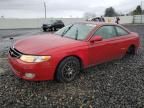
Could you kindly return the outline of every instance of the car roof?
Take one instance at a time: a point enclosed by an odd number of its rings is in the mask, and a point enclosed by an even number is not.
[[[119,24],[114,23],[102,22],[88,21],[84,21],[82,22],[76,22],[77,25],[78,23],[85,24],[93,24],[97,26],[98,27],[106,25],[107,27],[107,25],[111,25],[115,26],[115,25],[120,27],[124,29],[125,30],[130,33],[130,30],[129,30],[121,25]]]
[[[115,23],[100,22],[90,21],[84,21],[82,22],[76,22],[79,23],[90,24],[99,25],[97,26],[108,25],[119,25]]]

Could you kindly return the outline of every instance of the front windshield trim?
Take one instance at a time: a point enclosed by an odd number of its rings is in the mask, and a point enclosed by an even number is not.
[[[83,23],[74,23],[76,24],[71,24],[63,28],[56,32],[54,33],[57,35],[62,36],[60,37],[65,37],[77,40],[83,40],[87,39],[87,38],[91,31],[93,31],[93,29],[97,26],[95,24]]]
[[[76,40],[75,38],[70,37],[65,35],[64,38],[68,38],[71,39]],[[84,39],[76,39],[79,41],[82,41],[86,39]]]
[[[71,28],[73,25],[73,24],[69,27],[67,28],[69,29],[65,29],[61,36],[63,37]]]
[[[76,40],[74,38],[67,36],[66,35],[62,37],[61,35],[57,34],[54,35],[59,36],[63,38],[68,38],[74,40]],[[84,41],[86,39],[77,39],[77,41]]]

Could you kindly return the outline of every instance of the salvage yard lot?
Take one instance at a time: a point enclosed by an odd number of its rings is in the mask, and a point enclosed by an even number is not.
[[[26,81],[16,78],[10,69],[6,58],[9,47],[13,42],[13,40],[8,39],[12,36],[14,36],[14,40],[26,37],[33,34],[46,34],[38,29],[32,30],[19,30],[11,31],[7,32],[3,30],[0,30],[0,107],[15,107],[19,108],[24,107],[64,107],[73,108],[82,107],[86,108],[90,107],[90,108],[94,107],[99,108],[118,108],[122,107],[135,108],[140,108],[144,107],[144,48],[143,50],[144,42],[144,25],[124,25],[129,29],[140,34],[141,38],[142,47],[140,49],[138,54],[134,56],[127,56],[120,60],[114,60],[114,61],[98,65],[94,67],[88,69],[81,73],[78,78],[74,81],[70,83],[58,83],[55,81],[50,81],[34,82]],[[13,35],[11,35],[12,31]]]

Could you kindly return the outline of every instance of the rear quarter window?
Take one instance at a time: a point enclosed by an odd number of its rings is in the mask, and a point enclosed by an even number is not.
[[[120,36],[128,35],[129,33],[127,31],[120,27],[116,26],[117,35]]]
[[[116,36],[116,34],[117,36],[116,31],[113,25],[107,25],[100,27],[94,34],[94,35],[98,35],[103,37],[105,39],[112,38]]]

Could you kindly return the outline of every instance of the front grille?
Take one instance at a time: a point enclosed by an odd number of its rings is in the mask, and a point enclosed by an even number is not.
[[[22,54],[22,53],[17,50],[14,48],[10,48],[9,53],[11,57],[20,58]]]

